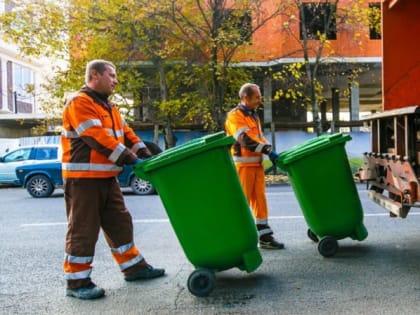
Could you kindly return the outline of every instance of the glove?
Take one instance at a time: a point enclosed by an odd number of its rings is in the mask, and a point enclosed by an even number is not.
[[[273,165],[275,165],[280,155],[277,153],[273,151],[271,151],[268,156]]]
[[[128,165],[132,165],[134,166],[140,164],[145,160],[138,158],[134,160],[134,162],[128,164]]]

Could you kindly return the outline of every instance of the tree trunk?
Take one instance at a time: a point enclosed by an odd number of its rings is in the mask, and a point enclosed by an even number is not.
[[[165,149],[167,149],[175,146],[176,144],[176,140],[177,140],[174,134],[173,133],[171,123],[171,118],[168,116],[166,119],[165,124],[163,127],[163,134],[165,145]],[[155,63],[157,63],[159,73],[160,93],[161,99],[162,101],[166,101],[168,97],[167,94],[167,90],[165,78],[165,73],[162,60],[159,60]]]
[[[165,146],[165,150],[176,146],[177,138],[173,132],[169,118],[166,123],[166,126],[163,127],[163,131]]]

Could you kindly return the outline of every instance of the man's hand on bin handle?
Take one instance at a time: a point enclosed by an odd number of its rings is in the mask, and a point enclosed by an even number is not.
[[[277,160],[279,157],[281,155],[273,151],[271,151],[268,156],[273,165],[275,165],[277,162]]]
[[[139,158],[136,158],[133,162],[128,165],[131,165],[133,166],[141,164],[144,160]]]

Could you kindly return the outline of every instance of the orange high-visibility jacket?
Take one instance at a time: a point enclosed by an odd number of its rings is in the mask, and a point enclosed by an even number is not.
[[[225,124],[226,135],[233,136],[236,140],[232,146],[231,150],[235,164],[245,166],[256,166],[261,165],[263,158],[263,154],[269,154],[272,148],[265,137],[262,131],[260,121],[257,113],[253,110],[248,109],[245,105],[240,104],[228,113]]]
[[[64,110],[63,117],[63,128],[61,140],[63,150],[62,163],[62,173],[64,178],[107,178],[115,176],[122,171],[122,164],[133,163],[137,157],[138,150],[147,147],[134,132],[125,122],[122,118],[116,106],[109,103],[106,97],[100,95],[85,86],[76,96],[69,101]]]

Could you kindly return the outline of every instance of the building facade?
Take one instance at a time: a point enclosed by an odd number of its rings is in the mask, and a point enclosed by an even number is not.
[[[338,121],[342,119],[358,120],[361,114],[379,110],[381,106],[381,41],[378,32],[374,32],[372,27],[357,20],[357,14],[353,15],[354,21],[343,18],[356,2],[362,10],[373,6],[380,7],[380,1],[339,0],[336,5],[329,1],[320,1],[272,0],[270,1],[261,1],[261,12],[272,12],[274,7],[280,3],[285,3],[285,11],[271,19],[253,34],[249,44],[243,46],[232,61],[235,66],[254,67],[261,69],[260,73],[256,73],[256,81],[262,86],[265,103],[264,121],[282,123],[286,126],[285,122],[305,122],[314,119],[306,116],[312,112],[308,107],[289,104],[288,100],[276,98],[277,91],[282,88],[281,84],[265,73],[280,71],[287,65],[304,61],[306,56],[309,62],[316,62],[319,50],[320,34],[329,29],[326,33],[328,43],[323,49],[320,57],[317,78],[322,83],[324,102],[319,105],[321,114],[325,119]],[[0,32],[0,115],[0,119],[6,115],[36,115],[42,113],[38,95],[42,94],[41,87],[46,72],[45,63],[41,60],[30,60],[19,55],[18,50],[13,45],[2,42]],[[0,13],[12,9],[6,7],[4,0],[0,0]],[[358,73],[357,80],[353,79],[352,74],[355,69],[363,69]],[[301,45],[305,41],[305,48]]]
[[[289,65],[306,61],[319,68],[315,79],[322,83],[324,101],[319,104],[321,119],[336,120],[358,120],[362,115],[382,110],[381,54],[380,17],[381,1],[366,1],[341,0],[334,4],[335,1],[300,1],[288,0],[281,3],[288,3],[284,11],[253,34],[252,45],[245,49],[239,58],[239,64],[246,66],[257,66],[272,72],[280,71]],[[314,118],[305,116],[306,111],[311,117],[311,109],[292,105],[287,100],[275,99],[276,91],[281,87],[279,83],[266,76],[262,81],[265,91],[266,106],[265,121],[283,123],[284,127],[286,122],[303,122]],[[267,1],[265,10],[270,13],[274,10],[270,7],[278,4],[274,1]],[[325,33],[325,39],[319,34]]]
[[[20,137],[30,135],[30,129],[38,124],[43,120],[45,116],[42,112],[40,99],[43,92],[41,85],[45,80],[48,69],[49,62],[42,59],[24,57],[20,54],[17,46],[4,40],[0,31],[0,129],[1,137]],[[4,0],[0,0],[0,14],[6,12],[11,9]]]

